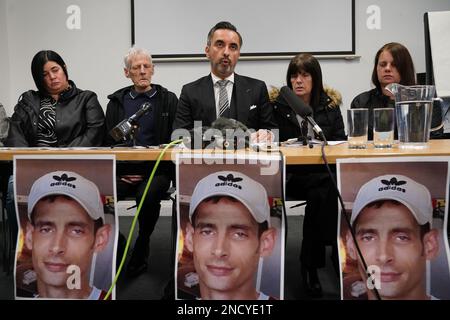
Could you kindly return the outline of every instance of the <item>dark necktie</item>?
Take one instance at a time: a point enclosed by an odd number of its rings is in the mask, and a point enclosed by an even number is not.
[[[229,108],[228,94],[227,93],[226,86],[228,82],[228,80],[220,80],[216,83],[218,83],[220,89],[219,92],[219,117],[225,117],[227,116],[227,112]]]

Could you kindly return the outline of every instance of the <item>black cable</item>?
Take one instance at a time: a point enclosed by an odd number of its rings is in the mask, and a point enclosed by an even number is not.
[[[321,131],[320,138],[321,138],[323,142],[321,150],[322,152],[322,159],[324,155],[324,146],[327,145],[328,145],[328,143],[324,133],[322,132],[324,131]],[[325,163],[327,167],[328,169],[328,164],[326,163]],[[326,162],[326,157],[325,160]]]
[[[357,242],[356,237],[354,230],[346,213],[345,206],[340,192],[338,188],[335,180],[326,157],[324,148],[327,143],[325,139],[321,146],[321,154],[322,158],[334,187],[337,192],[338,198],[341,205],[341,216],[343,216],[349,229],[357,251],[359,258],[360,258],[367,276],[366,280],[370,278],[371,274],[367,272],[367,264],[364,258]],[[382,300],[375,286],[373,289],[378,300]]]
[[[288,231],[288,226],[287,213],[285,201],[284,201],[286,197],[285,198],[286,187],[284,182],[283,184],[284,177],[286,173],[285,172],[284,158],[282,152],[278,151],[281,160],[280,161],[280,166],[282,170],[281,184],[282,198],[283,209],[282,218],[284,222],[285,239],[285,248],[286,250]]]

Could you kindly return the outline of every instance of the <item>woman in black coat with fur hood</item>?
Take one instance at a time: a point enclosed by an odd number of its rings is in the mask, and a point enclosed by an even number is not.
[[[332,245],[332,256],[334,267],[338,269],[337,240],[337,218],[338,214],[337,193],[326,171],[323,166],[289,166],[287,172],[286,192],[288,196],[306,201],[305,215],[303,225],[303,237],[300,257],[302,280],[307,294],[312,297],[322,297],[322,287],[316,270],[325,266],[325,253],[326,245]],[[332,89],[324,89],[320,65],[316,58],[309,54],[299,54],[291,60],[287,71],[286,80],[287,84],[300,99],[313,109],[313,118],[323,131],[327,140],[346,140],[343,120],[340,109],[341,97],[337,91]],[[284,141],[291,138],[313,137],[314,133],[311,126],[303,119],[295,114],[281,95],[276,90],[272,90],[271,95],[274,116],[279,127],[279,141]]]

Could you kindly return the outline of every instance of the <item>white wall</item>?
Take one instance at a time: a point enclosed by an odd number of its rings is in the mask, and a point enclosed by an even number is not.
[[[9,79],[10,75],[9,62],[9,56],[7,31],[6,10],[6,0],[0,0],[0,63],[0,103],[6,106],[6,107],[10,105],[10,83]],[[7,112],[9,114],[8,109]]]
[[[356,0],[355,9],[356,21],[355,25],[356,31],[356,54],[362,58],[354,60],[335,59],[329,60],[320,60],[323,73],[324,83],[339,90],[343,97],[342,111],[348,108],[353,98],[358,94],[371,88],[371,77],[375,53],[385,43],[394,41],[404,44],[411,51],[417,72],[425,72],[425,59],[423,14],[428,11],[450,10],[450,1],[446,0]],[[181,85],[208,73],[208,62],[192,63],[179,63],[159,63],[155,72],[155,80],[168,86],[178,94],[181,90]],[[285,77],[289,60],[279,60],[275,61],[240,61],[236,68],[236,72],[264,80],[268,86],[280,86],[285,85]],[[366,22],[372,15],[365,12],[370,5],[377,5],[380,9],[380,25],[381,29],[369,30]],[[314,30],[299,31],[300,40],[302,33],[314,32]],[[207,29],[204,34],[198,35],[206,39]],[[327,41],[327,39],[317,39],[317,41]],[[245,34],[243,36],[245,47]]]
[[[9,65],[10,69],[9,83],[11,87],[10,103],[6,106],[8,115],[12,114],[13,108],[20,94],[27,90],[36,88],[30,70],[32,57],[40,50],[51,49],[59,53],[66,62],[70,79],[74,80],[79,88],[92,90],[96,92],[103,107],[106,107],[106,95],[114,91],[119,87],[128,84],[127,79],[122,75],[123,56],[131,43],[131,9],[129,0],[38,0],[1,0],[6,2],[6,14],[9,52],[10,61]],[[81,10],[81,29],[69,30],[66,26],[66,22],[72,15],[65,12],[70,5],[77,5]],[[0,43],[4,43],[4,39],[0,37]]]
[[[4,31],[0,32],[0,43],[6,43],[7,53],[2,44],[0,64],[2,68],[0,83],[0,101],[4,101],[9,116],[19,95],[24,91],[35,87],[30,72],[31,59],[38,50],[45,48],[51,48],[61,53],[69,68],[69,75],[80,88],[93,90],[98,93],[101,104],[105,108],[108,94],[129,83],[123,75],[122,66],[122,57],[131,43],[131,16],[129,0],[39,0],[0,0],[0,26],[3,30],[2,16],[6,2],[7,39]],[[349,61],[341,59],[320,60],[323,71],[325,83],[339,90],[343,96],[343,110],[348,108],[354,96],[371,88],[370,80],[374,56],[377,50],[385,43],[395,41],[403,43],[410,49],[418,72],[425,72],[423,13],[429,11],[450,10],[450,0],[356,0],[356,54],[362,58]],[[209,73],[209,62],[158,62],[153,80],[179,95],[182,85]],[[289,60],[275,61],[239,61],[236,72],[264,80],[267,85],[281,86],[285,84],[285,74]],[[66,8],[72,4],[77,4],[81,9],[81,30],[68,30],[65,24],[67,17]],[[379,22],[380,29],[369,30],[366,24],[367,20],[377,22],[372,13],[366,13],[367,8],[374,4],[380,9]],[[164,37],[164,30],[148,30],[149,37]],[[3,72],[5,56],[10,58],[9,66],[10,74]],[[311,33],[315,30],[299,30],[299,39],[303,33]],[[282,10],[286,9],[280,5],[280,12],[273,15],[282,17]],[[198,35],[204,40],[209,29]],[[5,94],[3,86],[8,87],[9,82],[10,94]],[[229,21],[233,22],[233,17],[229,17]],[[328,41],[324,38],[316,41]]]

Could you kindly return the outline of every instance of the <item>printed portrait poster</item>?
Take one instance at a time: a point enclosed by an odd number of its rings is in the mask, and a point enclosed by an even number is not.
[[[14,156],[14,185],[15,203],[19,228],[14,270],[16,299],[81,299],[102,300],[111,286],[115,272],[116,246],[118,231],[118,223],[115,206],[115,156],[52,156]],[[113,290],[109,299],[116,298]]]
[[[177,184],[178,232],[175,273],[176,285],[176,299],[228,300],[239,299],[259,300],[276,299],[283,299],[284,283],[285,211],[283,200],[284,164],[281,154],[252,157],[232,154],[220,155],[177,155]]]
[[[450,279],[448,233],[448,217],[449,157],[403,157],[391,158],[339,159],[337,163],[338,184],[345,208],[345,217],[341,211],[339,222],[339,243],[341,274],[341,298],[347,300],[407,300],[450,299]]]

